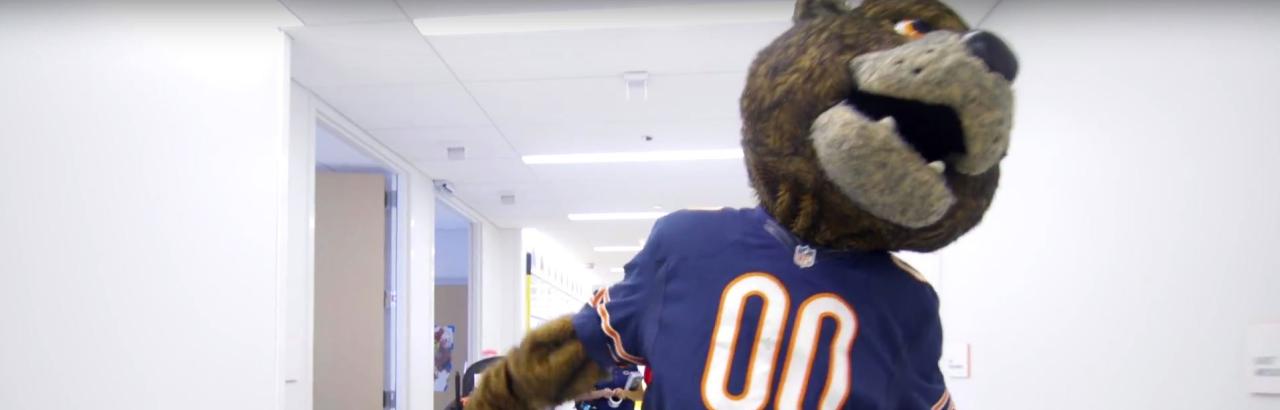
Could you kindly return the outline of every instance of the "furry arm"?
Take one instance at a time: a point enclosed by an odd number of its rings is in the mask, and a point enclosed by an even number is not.
[[[596,383],[607,376],[604,370],[589,359],[583,346],[575,334],[573,323],[569,317],[562,317],[533,330],[525,337],[520,346],[510,351],[505,358],[485,371],[476,390],[469,399],[466,406],[468,410],[544,409],[566,402],[577,396],[591,391]]]

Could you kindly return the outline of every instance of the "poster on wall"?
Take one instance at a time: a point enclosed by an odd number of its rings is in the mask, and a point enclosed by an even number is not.
[[[456,329],[454,325],[446,325],[444,326],[436,326],[434,335],[435,352],[434,356],[435,370],[434,390],[437,392],[445,392],[448,388],[448,382],[453,371],[452,358],[454,343],[454,338]]]

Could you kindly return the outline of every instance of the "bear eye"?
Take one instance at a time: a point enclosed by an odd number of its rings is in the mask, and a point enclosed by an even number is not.
[[[917,39],[934,30],[932,26],[926,22],[919,20],[904,20],[897,23],[894,28],[896,32],[913,40]]]

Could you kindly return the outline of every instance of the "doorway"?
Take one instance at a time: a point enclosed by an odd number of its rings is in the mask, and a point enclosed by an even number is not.
[[[452,373],[464,371],[469,359],[476,353],[471,351],[475,332],[472,325],[472,280],[475,232],[472,220],[445,201],[437,199],[435,221],[435,315],[436,345],[435,363],[434,408],[442,409],[454,398],[457,387]]]
[[[399,331],[396,301],[397,205],[397,175],[388,167],[350,144],[333,128],[322,121],[316,124],[316,156],[314,234],[314,316],[313,381],[312,402],[315,410],[361,410],[396,409],[397,364]]]

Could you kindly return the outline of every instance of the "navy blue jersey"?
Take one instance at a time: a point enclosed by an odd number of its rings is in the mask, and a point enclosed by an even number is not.
[[[710,212],[681,211],[660,219],[643,249],[626,267],[626,279],[598,294],[574,319],[575,328],[591,359],[607,369],[620,364],[649,365],[654,377],[645,399],[645,409],[684,409],[701,407],[721,409],[953,409],[939,366],[942,337],[936,292],[919,274],[886,252],[865,252],[813,250],[801,243],[761,209],[727,210]]]

